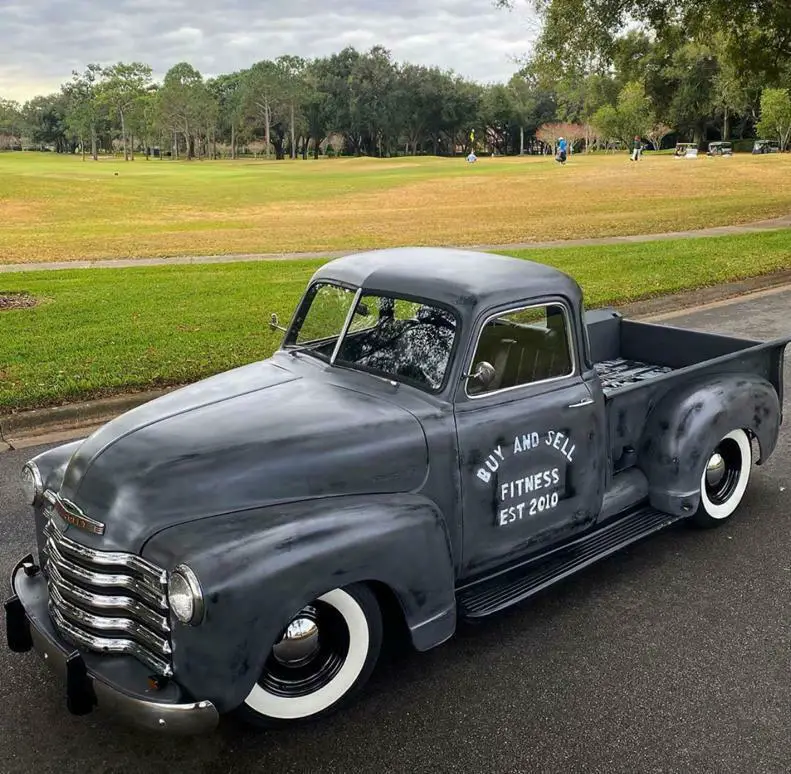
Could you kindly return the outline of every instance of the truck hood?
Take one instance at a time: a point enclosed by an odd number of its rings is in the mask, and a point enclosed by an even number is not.
[[[303,377],[272,361],[263,361],[206,379],[149,402],[112,420],[83,442],[68,461],[59,494],[79,508],[85,515],[106,525],[102,537],[70,526],[69,533],[77,541],[97,548],[138,552],[154,533],[174,525],[211,516],[311,498],[403,492],[420,488],[428,471],[428,450],[422,427],[412,414],[388,400],[330,383],[322,375]]]

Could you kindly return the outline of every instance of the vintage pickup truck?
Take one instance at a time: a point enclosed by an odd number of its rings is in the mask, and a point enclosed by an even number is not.
[[[274,356],[171,392],[111,421],[86,439],[44,452],[25,465],[23,479],[32,507],[37,546],[12,572],[12,595],[5,605],[9,647],[18,653],[35,648],[64,676],[68,710],[83,715],[98,705],[148,729],[202,733],[232,710],[256,725],[280,725],[322,716],[343,704],[365,683],[377,661],[386,625],[400,626],[420,652],[451,638],[460,619],[481,618],[524,600],[553,583],[680,519],[708,528],[729,519],[744,496],[753,461],[764,462],[775,448],[782,419],[782,368],[786,339],[766,343],[630,321],[607,309],[585,313],[580,287],[570,276],[538,263],[469,251],[420,248],[368,252],[329,262],[315,273]]]

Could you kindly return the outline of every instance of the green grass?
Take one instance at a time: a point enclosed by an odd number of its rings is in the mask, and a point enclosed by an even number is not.
[[[0,274],[0,292],[28,292],[43,300],[37,308],[0,311],[0,412],[48,405],[131,390],[184,383],[270,355],[281,338],[267,327],[270,314],[275,311],[284,320],[289,318],[311,274],[323,261],[283,261]],[[740,236],[578,248],[520,251],[517,255],[555,265],[575,277],[583,287],[588,307],[618,303],[770,272],[791,266],[791,229]]]
[[[130,164],[113,158],[94,162],[54,154],[0,153],[0,264],[129,257],[345,250],[403,245],[500,245],[549,240],[664,232],[748,222],[791,213],[791,156],[740,154],[731,159],[682,160],[648,153],[638,165],[629,161],[627,153],[576,155],[562,168],[549,157],[483,158],[471,166],[461,158],[335,159],[272,162],[247,160],[178,162],[139,158]]]

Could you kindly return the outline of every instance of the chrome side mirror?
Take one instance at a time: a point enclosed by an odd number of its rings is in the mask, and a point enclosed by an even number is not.
[[[493,365],[486,361],[480,361],[475,366],[473,372],[469,374],[465,374],[466,378],[471,379],[484,388],[488,387],[493,383],[496,376],[496,371]]]
[[[270,320],[269,326],[271,330],[279,330],[285,332],[286,328],[279,325],[279,320],[277,314],[272,313]]]

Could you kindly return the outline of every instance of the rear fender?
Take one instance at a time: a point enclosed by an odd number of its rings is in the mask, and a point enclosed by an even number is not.
[[[648,479],[650,503],[657,509],[676,515],[692,514],[699,506],[700,480],[707,461],[719,441],[728,433],[736,429],[743,429],[757,439],[760,453],[757,462],[761,465],[773,452],[778,438],[781,416],[779,400],[776,390],[768,381],[749,374],[723,374],[708,377],[673,390],[660,401],[648,417],[639,450],[638,463]]]
[[[292,617],[304,606],[331,589],[357,582],[378,582],[386,585],[398,600],[415,647],[423,651],[448,639],[455,630],[456,616],[453,557],[444,519],[432,502],[414,495],[394,495],[385,497],[347,498],[306,502],[214,517],[173,527],[155,535],[147,544],[142,555],[169,570],[183,561],[195,571],[206,597],[204,622],[193,627],[173,623],[175,679],[195,696],[209,697],[223,712],[241,704],[259,677],[271,647]]]

